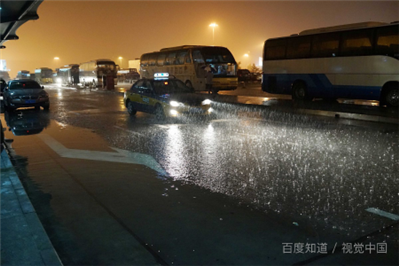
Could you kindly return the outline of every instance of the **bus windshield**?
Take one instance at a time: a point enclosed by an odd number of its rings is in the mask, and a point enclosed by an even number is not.
[[[207,47],[202,49],[201,50],[202,54],[206,63],[218,64],[221,63],[236,63],[233,56],[232,55],[228,49],[219,47]]]
[[[221,47],[206,47],[201,49],[201,52],[202,60],[198,60],[195,58],[201,59],[201,58],[198,54],[194,56],[196,51],[193,52],[194,61],[203,63],[208,64],[212,67],[214,76],[219,77],[236,76],[236,63],[234,57],[228,49]],[[197,69],[198,76],[202,76],[203,72]]]

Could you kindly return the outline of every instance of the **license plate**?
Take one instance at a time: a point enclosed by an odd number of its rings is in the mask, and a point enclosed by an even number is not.
[[[33,100],[25,100],[25,103],[31,104],[29,103],[34,103],[37,101]]]

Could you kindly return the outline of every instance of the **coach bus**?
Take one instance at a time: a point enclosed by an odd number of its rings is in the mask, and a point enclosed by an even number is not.
[[[236,89],[238,85],[237,70],[237,64],[231,52],[226,47],[212,46],[183,45],[183,46],[165,48],[155,52],[143,54],[140,59],[140,74],[142,78],[152,78],[157,72],[168,73],[183,81],[188,86],[193,88],[198,91],[206,89],[205,82],[205,72],[204,67],[208,64],[212,66],[215,71],[213,79],[213,87],[217,90],[232,90]]]
[[[57,69],[56,70],[56,82],[61,85],[77,85],[79,82],[79,65],[77,64],[70,64],[64,66]]]
[[[399,68],[399,23],[365,22],[303,31],[298,34],[280,38],[273,38],[265,41],[263,53],[263,67],[262,90],[269,93],[280,94],[290,94],[295,99],[330,98],[334,99],[342,98],[376,100],[380,101],[380,106],[398,106]]]
[[[41,67],[43,68],[39,68],[35,69],[34,78],[39,84],[44,84],[53,83],[53,70],[49,68],[45,67]]]
[[[79,65],[79,77],[80,83],[84,86],[101,87],[105,84],[107,76],[112,75],[114,78],[114,84],[117,84],[117,66],[114,61],[107,59],[99,59],[86,62]]]

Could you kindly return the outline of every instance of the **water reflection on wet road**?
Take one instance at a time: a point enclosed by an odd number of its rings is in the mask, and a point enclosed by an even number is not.
[[[81,128],[89,129],[92,134],[99,136],[109,146],[128,151],[152,156],[168,174],[159,179],[169,183],[160,190],[154,180],[143,186],[141,196],[157,194],[160,198],[191,202],[196,197],[188,192],[197,188],[205,189],[203,196],[218,200],[214,193],[228,196],[229,200],[243,213],[242,208],[283,221],[284,226],[299,224],[311,241],[351,241],[383,227],[393,221],[367,212],[366,208],[377,208],[393,214],[399,214],[398,202],[399,172],[398,159],[399,149],[397,128],[370,124],[360,127],[348,126],[333,119],[312,117],[275,111],[252,113],[245,110],[232,114],[220,113],[217,120],[201,120],[193,119],[160,123],[151,115],[139,113],[133,118],[127,114],[120,96],[110,93],[88,93],[84,91],[59,91],[51,89],[52,106],[50,111],[52,134],[66,130],[72,134]],[[235,261],[222,258],[218,261],[204,260],[179,252],[149,232],[144,223],[134,222],[132,217],[121,218],[130,207],[115,207],[110,199],[100,197],[103,205],[114,208],[124,223],[132,222],[136,226],[132,230],[144,239],[150,239],[169,252],[163,259],[170,263],[177,260],[184,264],[231,264]],[[98,141],[83,133],[80,139],[67,141],[71,148],[79,149],[93,141],[92,151],[96,149]],[[107,186],[117,194],[117,187],[112,180],[101,178],[102,185],[90,186],[89,192],[97,195],[99,187]],[[247,260],[242,259],[239,264],[267,264],[262,256]],[[279,262],[291,263],[307,258],[302,256],[291,261],[280,258]],[[203,245],[208,241],[201,240],[201,232],[197,232],[194,238]],[[159,211],[148,198],[144,206]],[[219,209],[218,202],[209,202],[209,209]],[[19,140],[15,137],[15,151],[19,153]],[[186,191],[178,191],[179,184],[185,185]],[[51,180],[35,180],[43,185]],[[185,223],[178,223],[178,227],[191,226]],[[258,216],[254,214],[252,222],[257,223]],[[135,175],[131,171],[121,175]],[[21,148],[27,156],[30,151]],[[164,226],[173,231],[173,225]],[[131,186],[130,181],[125,180],[127,186]],[[280,248],[282,243],[273,243]],[[238,251],[229,250],[226,254]],[[116,181],[119,186],[124,183]],[[147,213],[143,209],[140,214]]]

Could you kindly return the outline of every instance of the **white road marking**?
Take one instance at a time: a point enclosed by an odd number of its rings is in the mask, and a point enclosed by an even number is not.
[[[82,159],[89,160],[104,161],[121,163],[140,164],[144,165],[154,170],[163,175],[167,176],[166,172],[161,166],[152,156],[145,154],[133,152],[128,151],[111,147],[115,152],[92,151],[86,150],[69,149],[67,148],[47,134],[39,134],[38,136],[51,148],[60,156],[66,158]]]
[[[399,219],[399,215],[394,214],[387,212],[384,211],[376,208],[370,208],[366,209],[366,211],[391,219],[395,221],[398,221]]]

